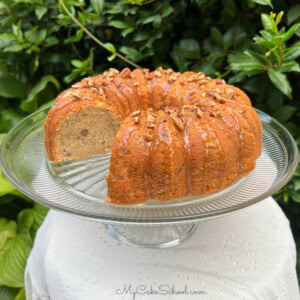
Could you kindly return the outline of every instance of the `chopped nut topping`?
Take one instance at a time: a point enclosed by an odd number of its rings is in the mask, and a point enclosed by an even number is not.
[[[147,80],[148,78],[149,80],[153,78],[153,74],[152,73],[148,73],[145,75]]]
[[[201,96],[203,97],[206,97],[207,95],[207,93],[205,92],[204,93],[203,92]]]
[[[72,93],[73,95],[73,91],[71,90],[67,91],[63,96],[63,98],[65,98],[71,95]]]
[[[136,110],[138,111],[135,111],[132,113],[131,114],[132,117],[135,117],[140,115],[141,111],[140,110]]]
[[[219,80],[216,80],[216,84],[219,85],[221,85],[226,84],[225,80],[221,79],[217,79]]]
[[[228,95],[230,98],[231,100],[234,96],[234,90],[228,88],[225,90]]]
[[[89,80],[86,81],[86,82],[89,87],[92,87],[93,86],[93,82]]]
[[[203,116],[203,112],[198,106],[197,111],[197,116],[201,118]]]
[[[81,86],[81,84],[79,83],[77,83],[73,85],[72,84],[72,88],[80,88]]]
[[[161,77],[162,73],[161,75],[161,72],[156,70],[155,72],[154,70],[154,75],[157,77]]]
[[[167,108],[169,109],[165,109],[165,113],[170,114],[175,114],[176,116],[177,112],[176,113],[175,109]]]
[[[147,126],[147,128],[154,128],[155,126],[155,124],[153,123],[148,123]]]
[[[205,74],[201,72],[196,75],[198,80],[200,80],[205,78]]]
[[[196,75],[193,75],[186,80],[189,82],[196,81],[197,80]]]
[[[183,130],[184,128],[184,126],[182,120],[177,117],[173,115],[172,115],[169,117],[173,119],[171,120],[173,120],[175,124],[178,129]]]
[[[150,122],[155,122],[155,118],[156,119],[153,115],[149,114],[147,116],[147,121]]]
[[[246,112],[242,110],[242,111],[239,112],[242,114],[244,114]]]
[[[133,84],[134,86],[138,86],[140,84],[138,82],[134,82]]]
[[[211,111],[210,113],[209,111],[209,115],[215,117],[217,117],[217,113],[215,111]]]
[[[193,95],[196,91],[195,90],[192,90],[188,91],[189,96],[190,95]]]
[[[102,88],[98,88],[98,91],[100,96],[104,96],[104,93]]]
[[[201,85],[209,83],[207,82],[209,81],[204,79],[200,81],[200,83]]]
[[[194,109],[194,106],[192,105],[185,105],[181,107],[184,109]]]
[[[138,124],[139,122],[139,117],[137,115],[135,118],[134,116],[134,120],[133,118],[135,124]]]
[[[128,68],[126,68],[122,70],[121,75],[123,79],[125,79],[129,77],[131,73],[130,69]]]
[[[77,100],[81,98],[77,93],[73,93],[72,98],[75,100]]]
[[[119,71],[118,70],[114,68],[110,68],[109,70],[109,74],[114,75],[119,74]]]
[[[171,75],[168,79],[168,82],[176,81],[178,78],[179,77],[175,74]]]

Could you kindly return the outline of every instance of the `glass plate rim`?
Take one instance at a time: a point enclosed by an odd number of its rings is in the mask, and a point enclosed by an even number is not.
[[[276,124],[287,136],[291,143],[291,147],[294,152],[294,159],[288,173],[284,174],[280,181],[267,191],[252,199],[228,208],[224,208],[219,211],[206,212],[192,216],[170,216],[141,218],[135,217],[109,216],[104,214],[88,212],[84,212],[80,210],[72,209],[56,203],[54,204],[49,201],[39,197],[27,189],[23,187],[21,183],[11,175],[4,161],[4,150],[8,139],[20,126],[28,120],[39,114],[45,114],[51,108],[44,108],[29,115],[22,120],[9,131],[3,140],[0,151],[0,166],[4,174],[11,183],[20,191],[33,200],[52,209],[87,218],[96,219],[105,223],[114,224],[139,225],[159,225],[180,224],[194,222],[201,220],[230,214],[246,208],[263,200],[270,196],[286,184],[292,177],[297,167],[299,156],[298,148],[294,139],[287,129],[283,125],[273,118],[260,110],[255,108],[260,117],[263,116],[268,121]],[[284,144],[267,122],[262,121],[263,125],[267,127],[276,137],[278,142],[282,145]],[[144,205],[142,209],[151,209],[151,206]],[[282,149],[286,150],[285,145]]]

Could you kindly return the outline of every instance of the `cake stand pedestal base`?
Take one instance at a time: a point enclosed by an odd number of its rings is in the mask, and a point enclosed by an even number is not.
[[[176,246],[191,235],[197,227],[197,223],[193,223],[191,224],[176,225],[166,226],[135,226],[113,225],[106,225],[108,231],[113,237],[117,239],[121,242],[135,247],[154,248],[166,248]]]

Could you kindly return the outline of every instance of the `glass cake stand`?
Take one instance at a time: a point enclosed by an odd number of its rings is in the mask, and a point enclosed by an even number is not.
[[[198,221],[232,213],[259,202],[272,194],[287,183],[292,176],[296,168],[298,160],[298,152],[296,144],[289,132],[275,120],[261,111],[257,111],[263,124],[263,150],[256,167],[247,177],[218,193],[202,197],[189,198],[167,203],[151,202],[143,205],[131,206],[121,206],[104,203],[107,193],[106,177],[108,173],[110,154],[93,157],[82,160],[53,163],[48,161],[45,154],[43,124],[49,109],[44,109],[29,116],[16,125],[7,135],[3,142],[1,150],[1,166],[4,173],[11,182],[22,192],[32,199],[50,208],[84,217],[96,219],[106,224],[109,233],[122,242],[135,246],[164,248],[176,245],[192,234],[196,227]]]

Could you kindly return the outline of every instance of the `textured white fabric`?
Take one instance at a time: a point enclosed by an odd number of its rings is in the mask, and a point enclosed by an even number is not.
[[[288,221],[277,204],[271,197],[256,205],[231,215],[200,222],[194,234],[177,247],[162,249],[153,249],[137,248],[121,244],[109,234],[103,224],[95,221],[52,211],[48,215],[37,235],[33,250],[28,261],[25,278],[27,300],[104,300],[141,299],[145,300],[180,299],[188,299],[222,300],[227,299],[250,300],[296,300],[300,299],[295,267],[296,261],[295,247]],[[161,288],[164,292],[174,285],[173,294],[153,293]],[[131,293],[122,293],[125,284],[125,289],[131,285]],[[179,295],[174,293],[185,290],[187,285],[187,293]],[[142,294],[147,291],[151,293],[151,286],[153,294]],[[142,291],[144,284],[146,291]],[[195,291],[199,294],[190,294]],[[134,291],[140,292],[134,295]]]

